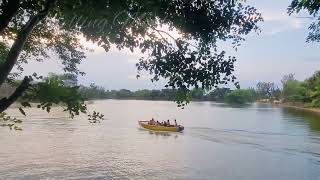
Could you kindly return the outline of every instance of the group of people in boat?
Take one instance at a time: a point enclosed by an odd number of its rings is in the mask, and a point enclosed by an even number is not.
[[[147,122],[149,123],[147,124],[152,125],[164,126],[171,127],[178,127],[179,125],[177,123],[176,119],[174,120],[174,124],[170,124],[170,120],[169,119],[166,121],[161,122],[157,121],[156,122],[153,118]]]

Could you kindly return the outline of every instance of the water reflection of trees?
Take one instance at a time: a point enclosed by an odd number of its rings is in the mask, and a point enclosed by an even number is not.
[[[300,118],[294,118],[291,120],[291,117],[290,120],[293,121],[298,121],[307,125],[310,129],[311,130],[315,132],[320,133],[320,115],[316,113],[310,112],[305,110],[290,108],[283,108],[283,112],[286,114],[292,115],[298,117],[302,117]]]
[[[249,104],[243,104],[227,103],[223,103],[211,102],[210,105],[215,107],[228,108],[249,108],[254,106],[256,104],[247,103]]]

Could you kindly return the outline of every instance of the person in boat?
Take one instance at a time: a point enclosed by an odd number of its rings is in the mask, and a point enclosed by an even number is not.
[[[176,119],[174,121],[174,126],[177,127],[178,127],[178,125]]]
[[[153,118],[149,121],[149,125],[155,125],[155,120]]]
[[[167,126],[167,124],[165,120],[163,123],[163,126]]]

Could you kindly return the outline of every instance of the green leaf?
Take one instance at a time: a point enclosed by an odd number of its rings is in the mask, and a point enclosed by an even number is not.
[[[26,114],[24,110],[20,107],[19,109],[20,113],[24,115],[25,117],[26,115]]]
[[[31,107],[31,104],[28,102],[21,102],[21,105],[24,107]]]

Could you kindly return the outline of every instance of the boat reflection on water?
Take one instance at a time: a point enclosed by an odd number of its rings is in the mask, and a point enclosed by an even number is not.
[[[184,133],[182,132],[171,132],[159,131],[155,131],[149,130],[142,128],[137,128],[141,131],[143,131],[147,132],[151,135],[156,136],[171,137],[178,138],[179,136],[180,135]]]
[[[159,136],[170,137],[171,136],[175,138],[178,138],[178,133],[170,132],[156,131],[150,131],[149,129],[149,134],[152,135]]]
[[[157,136],[170,136],[172,135],[168,132],[164,132],[154,131],[149,131],[149,134],[153,135],[153,134]]]

